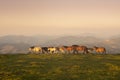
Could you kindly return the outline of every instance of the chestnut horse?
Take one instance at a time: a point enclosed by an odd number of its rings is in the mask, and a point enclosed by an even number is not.
[[[74,55],[76,52],[78,55],[79,51],[81,52],[82,50],[83,54],[87,54],[88,52],[88,48],[85,46],[73,45],[72,44],[74,51],[73,50]]]
[[[63,52],[68,53],[72,53],[73,49],[73,47],[71,46],[63,46],[59,48],[61,49],[60,50]]]
[[[95,53],[100,53],[98,54],[102,53],[100,54],[106,54],[106,49],[103,47],[97,47],[95,45],[93,49],[97,52]]]

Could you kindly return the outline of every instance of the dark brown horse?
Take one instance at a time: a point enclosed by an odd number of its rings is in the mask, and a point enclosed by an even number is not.
[[[74,50],[73,52],[74,54],[77,53],[78,55],[79,51],[81,52],[82,50],[83,54],[87,54],[88,52],[88,48],[85,46],[73,45],[72,46]]]

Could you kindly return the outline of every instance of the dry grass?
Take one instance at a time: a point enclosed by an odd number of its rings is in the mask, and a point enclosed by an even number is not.
[[[93,55],[91,54],[87,55],[83,55],[77,54],[79,55],[69,54],[43,54],[39,55],[33,54],[4,54],[6,55],[1,54],[0,57],[0,80],[119,80],[120,78],[119,73],[120,75],[120,55]]]

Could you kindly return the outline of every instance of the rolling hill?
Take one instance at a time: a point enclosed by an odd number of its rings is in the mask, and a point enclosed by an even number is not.
[[[89,47],[97,46],[101,46],[106,47],[107,51],[110,53],[119,53],[120,51],[120,46],[119,41],[120,43],[120,37],[118,36],[105,39],[99,38],[92,36],[20,36],[8,35],[10,36],[6,36],[0,37],[0,53],[10,53],[8,52],[15,53],[22,53],[27,52],[29,47],[34,45],[43,46],[55,46],[70,45],[75,45],[73,44],[81,45],[85,45]]]

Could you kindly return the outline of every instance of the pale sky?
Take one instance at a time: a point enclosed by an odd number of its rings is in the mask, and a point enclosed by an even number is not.
[[[120,0],[0,0],[0,36],[7,35],[39,35],[43,34],[48,35],[61,35],[59,34],[66,35],[64,34],[71,35],[77,35],[81,33],[98,33],[102,35],[104,34],[109,35],[115,34],[115,35],[120,33]]]

